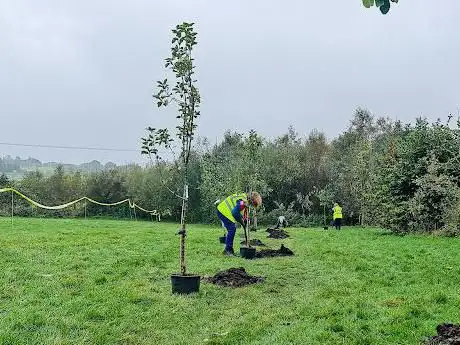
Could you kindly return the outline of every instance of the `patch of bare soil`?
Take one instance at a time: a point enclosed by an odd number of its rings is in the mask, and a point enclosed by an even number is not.
[[[284,239],[288,237],[289,237],[289,235],[286,231],[282,229],[277,229],[269,228],[265,231],[269,232],[268,238],[280,239]]]
[[[263,242],[257,239],[253,239],[248,242],[250,242],[250,246],[266,246]],[[240,241],[242,242],[240,243],[245,245],[247,243],[244,241]]]
[[[221,271],[212,277],[204,278],[203,280],[220,286],[229,287],[240,287],[251,284],[259,283],[264,281],[263,277],[252,276],[248,274],[243,267],[238,268],[231,268],[227,270]]]
[[[460,325],[444,323],[439,325],[436,327],[437,335],[429,338],[423,343],[426,345],[460,345]]]
[[[261,250],[256,252],[256,258],[270,257],[285,256],[293,256],[294,252],[288,248],[281,244],[281,248],[277,250],[271,249],[267,249]]]

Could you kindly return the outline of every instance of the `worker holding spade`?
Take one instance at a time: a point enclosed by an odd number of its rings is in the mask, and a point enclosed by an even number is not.
[[[236,224],[237,222],[244,227],[246,226],[248,210],[250,205],[256,208],[262,204],[262,199],[259,193],[255,192],[248,193],[241,193],[233,194],[217,204],[217,214],[222,223],[227,230],[226,240],[224,254],[229,256],[234,254],[233,244],[236,231]]]

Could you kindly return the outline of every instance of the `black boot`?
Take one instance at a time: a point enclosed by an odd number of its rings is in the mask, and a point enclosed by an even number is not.
[[[236,255],[234,253],[234,249],[232,248],[228,249],[225,249],[223,252],[224,255],[228,256],[232,256]]]

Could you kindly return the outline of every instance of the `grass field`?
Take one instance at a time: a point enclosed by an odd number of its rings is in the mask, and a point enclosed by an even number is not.
[[[188,266],[191,273],[214,275],[218,270],[243,266],[249,274],[265,276],[265,283],[235,289],[218,287],[203,282],[199,294],[191,296],[172,296],[169,274],[178,271],[176,224],[126,221],[15,219],[13,227],[9,218],[0,218],[0,344],[252,344],[419,344],[424,336],[433,335],[437,324],[447,321],[460,322],[460,267],[459,240],[416,236],[397,237],[376,229],[359,229],[345,228],[341,232],[310,229],[288,229],[292,238],[285,240],[268,240],[263,230],[252,234],[273,248],[283,243],[295,252],[295,257],[261,259],[250,261],[222,256],[218,238],[222,233],[218,227],[190,225],[188,241]]]

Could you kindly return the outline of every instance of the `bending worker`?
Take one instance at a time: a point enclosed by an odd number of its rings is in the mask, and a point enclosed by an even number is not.
[[[244,193],[238,193],[229,196],[217,205],[217,215],[227,230],[226,241],[224,252],[225,255],[234,255],[233,243],[236,231],[236,224],[237,222],[244,227],[246,226],[247,219],[245,219],[245,215],[247,212],[249,206],[251,205],[257,208],[262,204],[262,199],[259,193],[252,191],[251,195]]]
[[[341,229],[342,219],[343,218],[342,211],[342,207],[336,202],[332,210],[333,212],[333,220],[335,227],[336,230],[340,230]]]
[[[286,219],[284,215],[280,215],[278,218],[277,223],[275,227],[275,229],[277,229],[287,227],[288,224]]]

